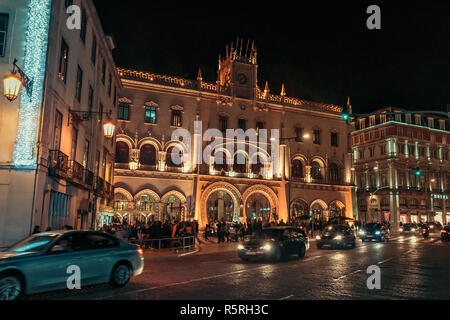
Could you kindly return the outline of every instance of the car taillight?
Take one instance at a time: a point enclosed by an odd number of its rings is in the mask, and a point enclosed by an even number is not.
[[[445,230],[440,231],[443,233],[447,233],[447,231]]]
[[[140,246],[139,248],[138,246],[137,251],[139,255],[143,255],[143,253],[144,253],[142,248]]]

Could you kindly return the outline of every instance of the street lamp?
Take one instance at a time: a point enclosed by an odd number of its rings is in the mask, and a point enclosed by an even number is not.
[[[103,125],[104,132],[104,136],[108,139],[109,139],[113,138],[115,129],[115,126],[110,120]]]
[[[18,98],[22,85],[24,86],[27,91],[28,96],[31,97],[32,93],[33,81],[29,79],[26,75],[17,65],[17,59],[15,59],[13,63],[13,69],[10,74],[4,77],[4,96],[11,102]]]

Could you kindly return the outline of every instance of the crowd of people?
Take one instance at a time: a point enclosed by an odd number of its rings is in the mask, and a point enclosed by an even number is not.
[[[170,246],[171,242],[177,239],[187,237],[196,240],[201,243],[201,241],[198,236],[199,228],[198,221],[187,222],[169,221],[162,222],[160,221],[152,221],[148,223],[128,224],[122,224],[104,225],[100,231],[111,234],[121,239],[131,242],[135,242],[146,248],[157,247],[165,248]]]

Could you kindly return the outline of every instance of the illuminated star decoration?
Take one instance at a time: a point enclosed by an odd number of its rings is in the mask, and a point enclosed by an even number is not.
[[[25,47],[24,72],[28,77],[34,81],[31,99],[27,94],[22,94],[20,107],[18,128],[13,158],[13,166],[24,168],[35,168],[36,164],[36,144],[39,127],[39,119],[42,99],[44,80],[46,69],[46,58],[51,6],[51,0],[30,0],[28,8],[27,27]]]

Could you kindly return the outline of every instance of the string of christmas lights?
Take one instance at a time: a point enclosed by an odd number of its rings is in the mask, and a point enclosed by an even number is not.
[[[39,127],[39,118],[42,101],[43,88],[46,69],[46,61],[48,37],[50,20],[51,0],[30,0],[28,8],[28,25],[26,35],[24,67],[24,72],[34,81],[31,99],[27,94],[22,92],[21,101],[19,112],[19,120],[17,136],[13,156],[13,166],[16,167],[32,169],[36,167],[36,144]]]

